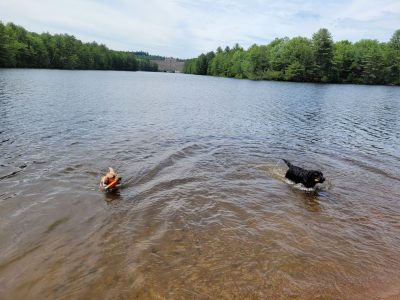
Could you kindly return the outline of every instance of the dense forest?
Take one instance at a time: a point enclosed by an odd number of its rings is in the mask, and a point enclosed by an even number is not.
[[[383,43],[374,40],[366,39],[353,43],[346,40],[333,43],[332,37],[327,29],[321,29],[310,38],[303,37],[285,38],[276,39],[267,45],[253,45],[246,51],[237,44],[232,49],[227,46],[223,51],[219,46],[217,50],[186,61],[184,69],[184,73],[240,78],[246,78],[256,80],[278,80],[308,82],[353,83],[362,84],[381,84],[400,85],[400,29],[395,32],[389,42]]]
[[[118,70],[135,71],[139,70],[148,71],[157,71],[158,66],[147,59],[137,58],[133,52],[119,51],[110,50],[104,45],[95,42],[87,43],[82,42],[71,35],[65,34],[58,34],[52,35],[48,33],[39,34],[25,30],[25,29],[12,23],[4,24],[0,21],[0,68],[43,68],[66,69],[114,70]]]
[[[137,58],[141,59],[141,58],[150,60],[159,60],[163,61],[168,58],[168,57],[157,55],[152,55],[147,52],[141,51],[134,51],[136,52],[132,52],[136,55]],[[175,59],[179,62],[183,62],[186,60],[184,59],[177,58]]]
[[[158,55],[152,55],[147,52],[143,51],[137,51],[133,52],[137,58],[141,59],[154,60],[164,60],[165,58],[165,57]]]

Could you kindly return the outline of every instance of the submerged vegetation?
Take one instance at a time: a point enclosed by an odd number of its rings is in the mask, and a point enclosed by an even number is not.
[[[228,46],[223,50],[219,47],[216,51],[203,54],[196,58],[187,60],[184,67],[184,73],[240,78],[246,78],[256,80],[279,80],[305,82],[317,82],[400,85],[400,29],[395,32],[389,42],[383,43],[374,40],[366,39],[353,43],[346,41],[333,42],[332,37],[327,29],[321,29],[310,38],[303,37],[285,38],[276,39],[267,45],[253,45],[247,51],[237,44],[232,49]]]
[[[135,71],[139,70],[148,71],[157,71],[157,64],[150,62],[149,59],[139,58],[132,52],[110,50],[104,45],[95,42],[85,43],[68,34],[58,34],[52,35],[48,33],[39,34],[25,30],[23,27],[10,23],[5,25],[0,21],[0,67],[13,68],[32,68],[77,69],[104,70],[118,70]]]

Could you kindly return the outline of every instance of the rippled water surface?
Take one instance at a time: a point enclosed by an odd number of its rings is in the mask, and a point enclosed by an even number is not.
[[[399,299],[400,289],[400,89],[396,87],[259,82],[163,73],[25,70],[0,70],[0,299],[352,299]],[[302,190],[284,179],[285,167],[282,157],[301,167],[322,170],[328,180],[314,192]],[[99,179],[109,166],[116,168],[122,176],[124,185],[118,192],[106,194],[98,189]]]

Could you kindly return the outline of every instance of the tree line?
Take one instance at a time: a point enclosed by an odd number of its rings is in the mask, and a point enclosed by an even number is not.
[[[323,28],[313,34],[311,39],[303,37],[285,38],[277,38],[267,45],[252,45],[249,49],[245,50],[237,44],[231,49],[228,45],[224,50],[220,47],[216,50],[185,61],[184,72],[191,74],[220,76],[224,77],[245,78],[255,80],[277,80],[307,82],[352,83],[361,84],[381,84],[400,85],[400,30],[395,31],[389,42],[383,43],[374,40],[366,39],[353,43],[347,40],[334,42],[330,33],[327,29]]]
[[[39,34],[25,30],[23,27],[10,23],[4,25],[0,20],[0,68],[34,68],[99,70],[154,71],[158,70],[157,64],[151,62],[147,59],[138,59],[133,52],[109,50],[105,45],[94,42],[88,43],[84,43],[71,35],[65,34],[58,34],[52,35],[48,33]]]

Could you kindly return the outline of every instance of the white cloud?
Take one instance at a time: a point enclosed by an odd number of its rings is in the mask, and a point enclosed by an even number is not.
[[[39,32],[48,31],[52,33],[69,33],[84,41],[95,41],[106,44],[109,48],[121,50],[144,50],[151,53],[185,58],[196,56],[203,52],[214,50],[219,46],[232,45],[237,42],[246,48],[254,43],[267,43],[276,37],[285,37],[304,36],[309,37],[320,28],[324,27],[330,30],[335,40],[346,39],[355,41],[364,38],[369,38],[387,41],[395,30],[400,27],[400,1],[392,0],[313,1],[309,0],[272,1],[252,0],[244,1],[212,0],[151,0],[141,1],[117,0],[113,1],[99,0],[80,1],[76,0],[0,0],[0,20],[14,23],[24,26],[27,30]]]

